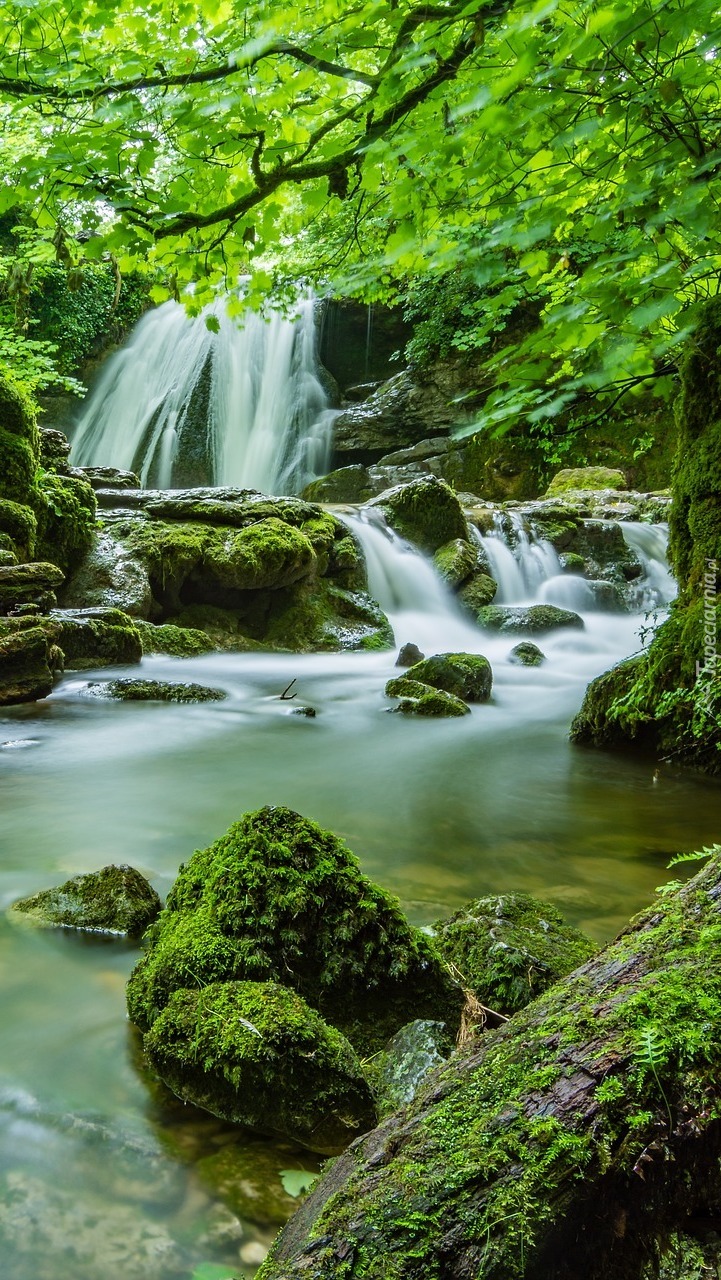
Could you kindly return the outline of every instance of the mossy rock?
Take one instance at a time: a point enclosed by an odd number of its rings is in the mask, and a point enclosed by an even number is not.
[[[136,701],[148,702],[152,701],[191,704],[224,700],[228,696],[224,691],[194,683],[171,682],[141,679],[117,679],[117,680],[94,682],[88,684],[87,691],[95,696],[109,699],[129,702]]]
[[[491,603],[496,596],[498,584],[490,575],[482,572],[477,572],[462,586],[458,594],[458,599],[467,611],[477,618],[480,610]]]
[[[409,668],[413,666],[424,659],[425,655],[414,643],[410,642],[401,646],[394,666],[402,668]]]
[[[395,900],[362,875],[356,859],[337,837],[289,809],[278,806],[247,814],[209,848],[195,853],[180,871],[163,913],[146,937],[146,950],[127,983],[130,1019],[144,1030],[152,1024],[175,990],[212,982],[236,980],[280,981],[294,988],[359,1048],[379,1049],[400,1026],[417,1016],[457,1023],[463,995],[447,973],[430,940],[407,922]]]
[[[577,744],[610,747],[622,745],[629,737],[623,726],[615,717],[611,709],[633,689],[640,675],[646,671],[649,660],[645,654],[637,654],[597,677],[587,687],[582,706],[572,722],[570,733],[571,740]]]
[[[467,522],[459,500],[451,488],[444,482],[431,475],[388,490],[372,501],[370,505],[381,507],[390,526],[404,538],[427,552],[434,553],[441,547],[457,539],[470,542]]]
[[[534,667],[541,665],[546,659],[544,654],[540,648],[531,641],[521,642],[512,649],[508,659],[512,664]]]
[[[377,1106],[381,1115],[387,1115],[410,1103],[427,1080],[429,1073],[445,1061],[455,1047],[444,1023],[428,1020],[415,1020],[400,1029],[390,1041],[378,1058],[373,1060],[366,1069],[376,1097]]]
[[[37,429],[35,407],[29,395],[4,365],[0,364],[0,429],[17,437],[31,441],[39,455],[39,440]]]
[[[458,717],[470,714],[470,708],[462,699],[453,694],[433,687],[411,677],[410,674],[394,678],[387,683],[385,691],[387,696],[400,699],[397,705],[392,708],[393,711],[405,715],[433,718]]]
[[[207,548],[203,569],[213,575],[221,586],[240,591],[267,589],[273,590],[291,585],[309,576],[315,566],[315,555],[312,544],[305,534],[275,517],[258,521],[249,527],[212,541]]]
[[[441,546],[434,554],[433,563],[438,573],[451,588],[458,588],[472,576],[478,565],[478,553],[476,547],[465,539],[457,538]]]
[[[262,1226],[282,1226],[298,1208],[298,1199],[286,1192],[281,1176],[288,1166],[298,1165],[299,1157],[295,1151],[281,1150],[266,1143],[245,1137],[243,1141],[236,1141],[223,1146],[215,1153],[204,1157],[195,1164],[195,1171],[199,1179],[215,1198],[220,1200],[242,1221],[255,1223]],[[311,1176],[318,1173],[321,1164],[308,1153],[300,1158],[303,1168],[297,1172]]]
[[[14,631],[4,631],[0,625],[0,705],[5,706],[35,701],[51,694],[53,683],[50,650],[47,634],[29,619],[25,628]]]
[[[433,687],[468,702],[485,702],[490,698],[492,687],[492,672],[490,664],[484,656],[478,654],[456,653],[444,653],[428,657],[408,670],[407,678]]]
[[[575,552],[564,552],[559,557],[561,568],[564,573],[573,574],[584,574],[586,570],[586,562],[583,556]]]
[[[355,464],[339,468],[308,484],[303,491],[301,496],[311,502],[326,503],[363,503],[373,496],[373,487],[368,469],[360,464]]]
[[[35,481],[39,458],[39,438],[34,407],[29,396],[4,366],[0,365],[0,499],[20,504],[31,503],[35,493]]]
[[[58,887],[43,891],[14,903],[12,909],[40,925],[65,927],[86,931],[126,935],[130,937],[140,937],[160,912],[161,902],[156,892],[142,874],[129,865],[109,865],[97,871],[75,876]]]
[[[64,574],[57,565],[45,562],[28,562],[20,564],[0,566],[0,613],[6,612],[16,605],[37,602],[55,601],[54,591],[64,582]]]
[[[210,636],[201,630],[169,624],[155,624],[145,621],[135,620],[134,625],[141,639],[143,655],[161,654],[176,657],[189,657],[201,655],[212,651],[215,646]]]
[[[323,579],[306,584],[301,583],[289,592],[276,594],[256,631],[266,643],[274,647],[296,652],[336,652],[344,650],[385,650],[393,647],[394,637],[390,623],[378,604],[364,592],[346,590]]]
[[[501,606],[491,605],[479,610],[478,621],[487,630],[504,634],[526,634],[533,635],[544,634],[559,628],[584,629],[583,619],[575,612],[551,605],[542,604],[529,606]]]
[[[560,471],[551,479],[545,495],[550,498],[573,491],[624,490],[628,488],[624,472],[618,469],[598,466],[565,469]]]
[[[53,610],[46,616],[38,618],[0,618],[0,637],[35,628],[42,630],[48,642],[62,650],[66,666],[79,670],[101,666],[135,664],[142,658],[142,643],[133,621],[119,610],[109,609]]]
[[[228,1121],[272,1137],[288,1138],[320,1154],[336,1154],[375,1123],[375,1108],[357,1056],[345,1036],[332,1027],[294,991],[273,982],[219,982],[194,990],[177,990],[144,1038],[144,1050],[151,1064],[177,1096]]]
[[[68,476],[46,474],[41,476],[38,485],[38,498],[35,505],[38,522],[38,536],[36,553],[60,566],[65,574],[69,574],[78,566],[91,547],[95,530],[96,500],[92,488],[85,480]]]
[[[436,943],[444,956],[460,974],[464,983],[484,1005],[507,1015],[517,1012],[548,987],[589,959],[596,949],[590,940],[577,930],[567,925],[555,907],[522,892],[481,898],[469,903],[447,920],[438,922],[434,927]]]

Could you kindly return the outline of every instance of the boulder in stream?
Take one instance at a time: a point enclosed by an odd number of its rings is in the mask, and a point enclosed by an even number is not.
[[[522,641],[511,650],[509,657],[509,661],[515,665],[531,666],[533,667],[541,665],[546,659],[544,654],[540,648],[531,641]]]
[[[4,634],[0,628],[0,705],[7,706],[38,700],[49,695],[53,689],[52,649],[44,629],[32,625],[34,619],[27,619],[24,629]]]
[[[54,609],[44,616],[0,618],[0,641],[30,629],[42,631],[50,645],[62,651],[65,667],[77,670],[110,665],[124,665],[138,663],[142,656],[142,643],[133,620],[119,610],[108,608],[83,609]]]
[[[490,664],[483,655],[463,653],[444,653],[428,657],[411,667],[404,677],[398,677],[388,683],[386,689],[387,696],[402,696],[408,689],[399,687],[402,682],[417,682],[445,692],[467,702],[485,702],[490,698],[492,687],[492,672]]]
[[[56,604],[55,590],[63,583],[65,576],[62,570],[55,564],[43,562],[26,563],[0,566],[0,614],[7,613],[17,606],[37,602],[44,610]]]
[[[334,1154],[344,1149],[351,1139],[375,1124],[375,1107],[357,1055],[344,1035],[330,1025],[295,992],[274,982],[214,982],[198,990],[177,990],[144,1038],[144,1049],[152,1066],[179,1097],[219,1117],[265,1135],[289,1139],[321,1154]]]
[[[443,545],[436,550],[433,560],[436,570],[449,587],[458,588],[472,576],[478,565],[478,550],[471,542],[463,538],[456,538]]]
[[[96,697],[129,702],[134,701],[155,701],[177,703],[199,703],[224,700],[228,695],[222,690],[194,683],[159,681],[155,680],[126,678],[107,681],[90,682],[87,686],[87,692]]]
[[[442,547],[457,540],[469,541],[469,531],[467,521],[458,498],[449,485],[433,476],[429,476],[387,490],[369,503],[369,507],[379,507],[384,513],[388,523],[399,535],[427,552],[433,553]]]
[[[405,715],[433,718],[458,717],[470,714],[470,708],[462,699],[452,694],[406,676],[390,680],[386,686],[386,696],[400,699],[392,711]]]
[[[485,1005],[506,1015],[517,1012],[548,987],[590,958],[596,949],[586,936],[566,924],[556,907],[524,893],[517,892],[477,899],[469,903],[448,919],[434,925],[436,943],[446,959],[460,975],[464,984]]]
[[[130,976],[127,989],[129,1016],[143,1031],[151,1027],[175,991],[211,983],[241,980],[272,981],[293,988],[330,1023],[344,1032],[358,1050],[376,1052],[401,1025],[416,1017],[433,1018],[457,1027],[464,998],[428,936],[408,923],[395,900],[362,874],[356,858],[336,836],[286,807],[276,807],[248,813],[209,848],[196,852],[181,869],[162,913],[145,940],[146,951]]]
[[[108,865],[98,871],[77,875],[56,888],[48,889],[14,903],[12,909],[40,925],[65,927],[79,930],[139,937],[160,913],[161,903],[156,892],[140,872],[128,865]]]
[[[405,644],[400,648],[395,665],[402,668],[408,668],[423,660],[425,656],[415,643],[410,642]]]
[[[584,622],[580,615],[572,611],[548,604],[539,604],[528,606],[511,606],[489,605],[480,610],[478,616],[479,623],[487,630],[500,633],[537,635],[546,633],[559,628],[584,629]]]
[[[623,470],[601,466],[589,466],[584,467],[563,469],[555,474],[548,485],[546,496],[553,497],[575,491],[625,490],[629,487]]]

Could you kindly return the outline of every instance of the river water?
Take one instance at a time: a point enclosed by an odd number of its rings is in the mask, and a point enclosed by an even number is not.
[[[428,564],[388,534],[348,516],[365,545],[373,590],[392,617],[398,644],[413,640],[427,652],[464,649],[485,652],[494,668],[493,700],[462,719],[428,721],[391,714],[383,685],[394,672],[394,654],[217,654],[189,660],[144,659],[142,675],[212,684],[228,692],[227,701],[195,706],[108,703],[84,696],[86,680],[109,672],[68,675],[44,703],[0,712],[0,902],[4,907],[23,895],[113,861],[131,862],[165,894],[182,860],[218,836],[246,810],[266,804],[288,804],[344,836],[368,874],[397,894],[413,921],[426,925],[478,894],[521,888],[551,899],[599,942],[610,937],[666,878],[669,856],[710,842],[717,832],[718,789],[692,775],[642,759],[573,748],[566,735],[588,680],[637,647],[644,616],[586,611],[584,631],[558,631],[539,641],[548,659],[540,669],[515,666],[508,659],[514,640],[484,634],[460,615]],[[124,1012],[124,982],[137,953],[128,946],[33,930],[0,916],[0,978],[4,1016],[0,1062],[0,1251],[4,1280],[206,1280],[251,1275],[290,1201],[283,1198],[279,1170],[314,1170],[312,1156],[240,1136],[148,1090],[133,1066],[133,1042]],[[553,599],[558,567],[547,545],[517,546],[503,570],[500,542],[495,548],[504,598]],[[661,606],[672,590],[660,553],[664,532],[633,527],[626,536],[646,557],[645,604]],[[246,1169],[234,1216],[223,1208],[212,1167],[230,1155]],[[316,719],[293,715],[294,702],[279,697],[293,679],[297,703],[314,706]]]

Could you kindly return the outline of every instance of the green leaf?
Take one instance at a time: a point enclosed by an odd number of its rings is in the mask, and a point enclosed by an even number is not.
[[[302,1196],[317,1182],[320,1174],[297,1170],[280,1170],[280,1177],[283,1187],[287,1194],[295,1198]]]

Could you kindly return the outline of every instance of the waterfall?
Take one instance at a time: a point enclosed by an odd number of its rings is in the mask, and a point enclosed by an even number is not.
[[[668,526],[664,524],[652,524],[628,521],[620,524],[626,544],[634,551],[644,568],[643,577],[631,585],[634,596],[634,603],[638,609],[647,611],[668,605],[677,594],[677,585],[670,570],[667,558],[668,536]]]
[[[494,602],[500,604],[528,602],[536,596],[542,583],[560,574],[560,562],[557,554],[551,543],[545,540],[531,538],[525,529],[522,517],[515,513],[508,513],[505,517],[495,512],[493,527],[488,534],[483,535],[471,525],[471,532],[482,549],[489,564],[491,575],[499,585]],[[506,532],[503,521],[510,522],[510,531]]]
[[[165,488],[196,484],[232,485],[256,488],[269,493],[292,493],[328,470],[333,414],[318,376],[313,299],[303,301],[294,320],[274,313],[267,320],[254,313],[246,313],[240,322],[228,316],[224,298],[208,307],[197,318],[190,318],[180,304],[170,301],[143,316],[125,347],[110,358],[73,435],[72,461],[77,465],[104,465],[137,471],[143,485]]]

